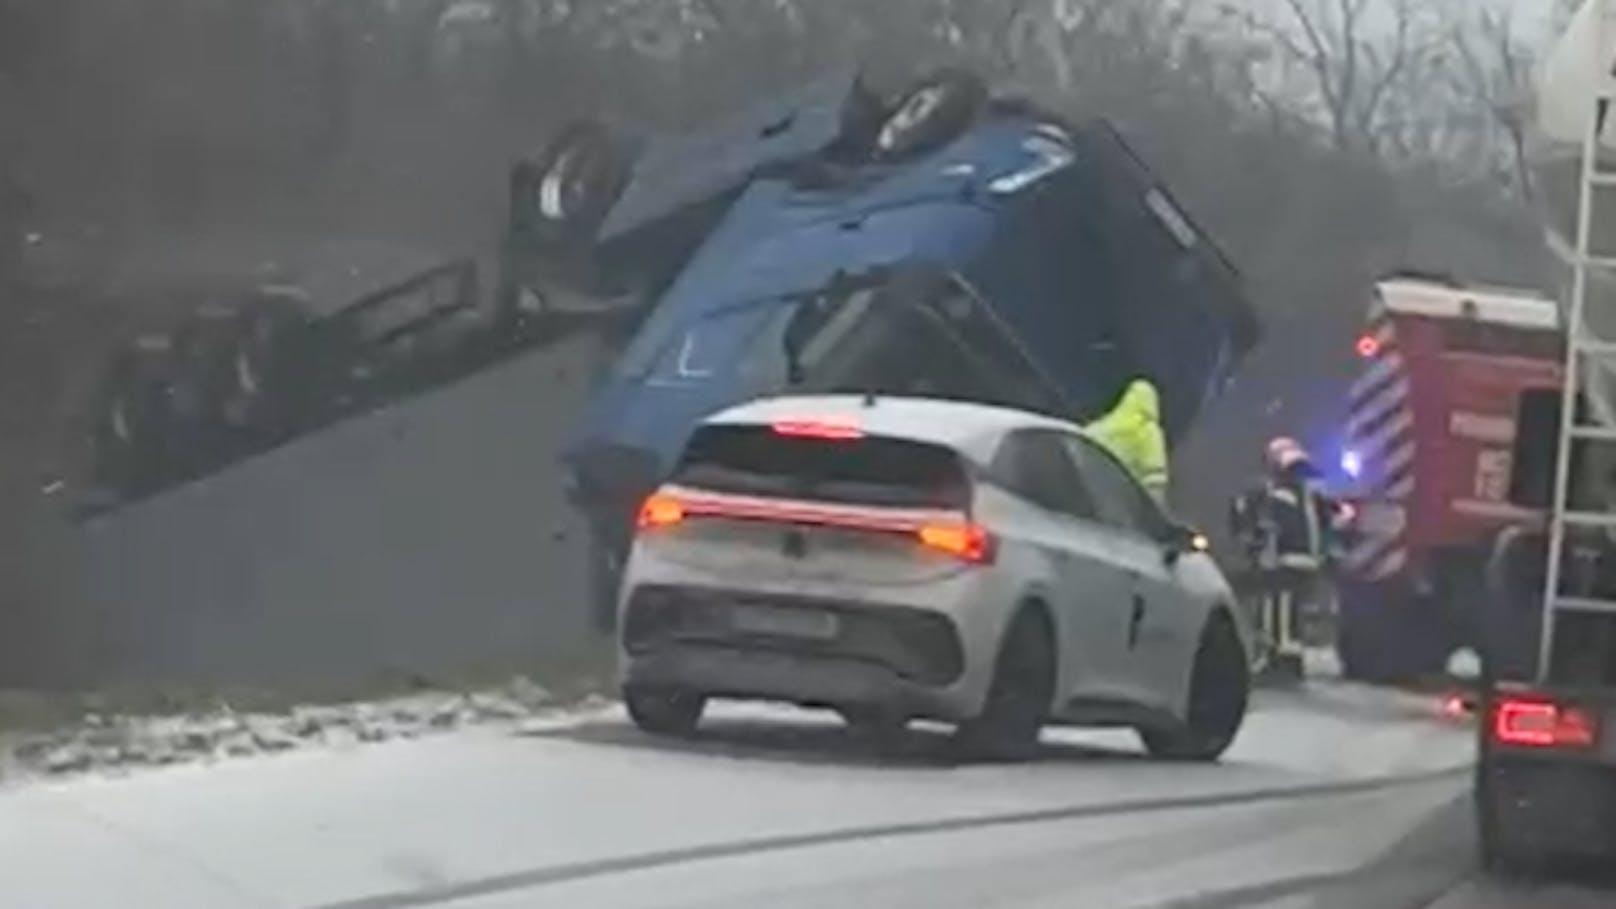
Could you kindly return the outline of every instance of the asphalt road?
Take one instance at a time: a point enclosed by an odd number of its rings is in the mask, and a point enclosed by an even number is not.
[[[14,788],[0,793],[0,905],[36,907],[300,907],[334,909],[576,907],[1071,906],[1143,909],[1573,909],[1616,904],[1616,894],[1583,884],[1500,887],[1475,876],[1465,798],[1469,734],[1420,700],[1323,685],[1303,695],[1266,695],[1226,763],[1212,767],[1147,762],[1127,734],[1049,734],[1040,759],[1021,765],[958,765],[939,732],[917,729],[896,753],[875,753],[824,717],[760,708],[723,709],[693,742],[670,743],[641,736],[614,710],[501,731],[464,732],[440,738]]]

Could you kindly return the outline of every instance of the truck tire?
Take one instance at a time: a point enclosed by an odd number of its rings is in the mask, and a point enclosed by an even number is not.
[[[181,479],[205,473],[233,457],[239,441],[226,412],[233,379],[233,358],[237,329],[235,309],[221,302],[210,302],[194,308],[174,329],[175,348],[168,392],[168,460]]]
[[[160,484],[168,442],[167,409],[168,386],[174,340],[167,332],[151,332],[137,336],[118,349],[111,358],[93,406],[91,471],[94,484],[121,497],[130,497]]]
[[[259,294],[248,299],[239,311],[231,335],[230,367],[223,379],[221,415],[227,424],[258,442],[269,442],[287,435],[298,418],[301,402],[314,390],[300,386],[316,372],[308,358],[312,352],[309,337],[312,316],[304,303],[288,296]]]
[[[988,91],[981,79],[972,73],[957,69],[941,69],[922,78],[897,95],[872,138],[872,157],[879,161],[894,161],[906,159],[932,151],[963,133],[978,116],[988,101]]]
[[[623,564],[627,547],[608,539],[603,539],[596,533],[592,531],[587,556],[587,593],[590,603],[592,622],[597,632],[603,635],[616,633],[618,621],[617,609],[622,577]]]
[[[587,246],[624,188],[630,169],[629,157],[621,143],[603,125],[590,121],[577,121],[566,128],[538,157],[518,163],[512,170],[510,185],[511,228],[513,235],[525,237],[543,246]]]

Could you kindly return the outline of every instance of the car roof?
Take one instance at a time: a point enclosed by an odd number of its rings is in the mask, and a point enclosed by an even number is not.
[[[991,457],[998,440],[1011,431],[1026,429],[1055,429],[1078,433],[1079,427],[1073,423],[1018,409],[962,401],[908,396],[839,394],[835,395],[789,395],[759,399],[720,411],[704,420],[702,425],[759,425],[782,421],[856,423],[866,434],[921,442],[947,447],[983,461]]]

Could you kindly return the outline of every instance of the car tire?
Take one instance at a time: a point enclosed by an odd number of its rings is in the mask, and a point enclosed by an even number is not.
[[[626,709],[632,721],[640,730],[653,735],[687,737],[695,732],[705,708],[706,698],[693,692],[680,689],[642,686],[629,686],[624,689],[623,698]]]
[[[839,707],[838,712],[855,737],[882,747],[889,747],[901,739],[910,719],[901,713],[884,707],[863,705]]]
[[[975,74],[959,69],[941,69],[922,78],[897,95],[871,137],[871,156],[878,161],[904,160],[933,150],[962,134],[978,116],[986,104],[989,96],[986,86]]]
[[[526,236],[544,245],[587,245],[622,192],[629,173],[629,157],[621,142],[605,127],[592,121],[578,121],[567,127],[537,158],[520,162],[512,169],[510,190],[511,226],[513,234]]]
[[[1039,734],[1046,720],[1055,684],[1055,660],[1052,630],[1046,615],[1037,608],[1023,608],[1014,618],[1005,632],[981,712],[958,726],[955,743],[966,758],[982,760],[1024,760],[1036,751]]]
[[[1210,762],[1218,760],[1235,739],[1243,723],[1250,697],[1251,677],[1245,649],[1231,619],[1219,611],[1203,629],[1194,660],[1186,721],[1169,728],[1141,729],[1140,736],[1151,757],[1167,760]]]

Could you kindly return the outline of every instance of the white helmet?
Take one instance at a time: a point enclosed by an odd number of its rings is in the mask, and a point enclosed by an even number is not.
[[[1265,459],[1270,469],[1277,471],[1285,470],[1300,464],[1310,463],[1311,460],[1306,451],[1294,438],[1282,436],[1272,439],[1267,445]]]

